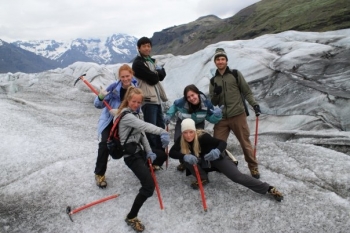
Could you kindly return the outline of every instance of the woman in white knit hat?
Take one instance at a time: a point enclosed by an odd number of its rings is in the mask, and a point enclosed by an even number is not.
[[[283,200],[283,195],[274,187],[265,182],[263,182],[248,175],[241,173],[238,169],[236,164],[225,152],[226,146],[226,142],[222,140],[214,138],[209,134],[202,130],[196,130],[195,124],[192,119],[184,119],[181,124],[181,130],[182,134],[181,137],[177,139],[170,151],[169,155],[171,158],[184,160],[184,164],[189,173],[196,177],[193,165],[197,164],[203,187],[209,183],[208,174],[209,171],[219,171],[234,182],[242,185],[258,193],[263,194],[269,193],[278,201]],[[196,181],[191,184],[191,188],[198,189],[198,181]]]

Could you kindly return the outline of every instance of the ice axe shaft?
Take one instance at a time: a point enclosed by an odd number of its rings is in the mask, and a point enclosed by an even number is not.
[[[78,81],[81,80],[90,88],[90,90],[98,96],[99,94],[91,84],[92,83],[87,82],[89,81],[87,80],[83,77],[87,75],[85,74],[81,75],[76,81],[75,80],[74,87]],[[103,102],[108,109],[109,110],[113,109],[112,108],[104,99]]]
[[[166,162],[166,171],[168,169],[169,157],[169,150],[167,145],[166,149],[166,153],[167,157]],[[166,130],[168,133],[169,130],[168,125],[166,125]]]
[[[198,167],[197,169],[197,164],[194,164],[193,166],[194,168],[197,179],[197,180],[199,187],[202,200],[203,208],[206,213],[207,209],[207,208],[205,196],[202,184],[201,178],[199,174]]]
[[[71,214],[72,215],[85,209],[95,205],[106,201],[117,197],[120,195],[118,194],[114,194],[116,195],[112,195],[105,198],[100,199],[80,207],[73,210],[72,211],[70,206],[69,205],[66,209],[66,212],[69,216],[70,219],[73,223],[73,219],[71,218]]]
[[[260,117],[256,116],[256,122],[255,135],[254,150],[253,154],[254,158],[255,160],[256,158],[257,145],[258,137],[258,126],[259,118]]]
[[[148,159],[148,162],[151,173],[151,175],[155,184],[155,188],[156,188],[157,195],[159,202],[161,210],[163,210],[164,209],[162,200],[160,191],[156,177],[154,173],[154,171],[152,165],[151,159]]]

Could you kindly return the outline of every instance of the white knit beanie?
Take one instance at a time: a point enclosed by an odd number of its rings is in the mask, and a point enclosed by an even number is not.
[[[186,130],[192,130],[196,131],[195,122],[190,118],[186,118],[188,119],[184,119],[181,124],[181,132],[184,132]]]

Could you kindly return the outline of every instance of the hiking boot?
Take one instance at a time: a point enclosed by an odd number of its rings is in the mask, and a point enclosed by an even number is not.
[[[283,199],[283,194],[280,192],[274,187],[270,186],[268,192],[270,194],[274,197],[276,201],[281,202]]]
[[[177,170],[181,172],[185,171],[186,169],[183,163],[181,163],[177,166]]]
[[[250,170],[252,177],[256,178],[257,179],[261,178],[260,177],[260,174],[258,168],[254,168]]]
[[[145,227],[137,217],[130,219],[129,220],[126,216],[125,221],[127,224],[128,225],[132,227],[136,232],[141,232],[145,230]]]
[[[103,176],[95,174],[95,178],[96,184],[99,188],[106,188],[107,184],[106,179],[105,181],[105,177],[103,174]]]
[[[153,171],[157,171],[162,170],[164,169],[160,166],[156,165],[152,165]]]
[[[191,186],[192,188],[197,190],[198,188],[199,190],[199,185],[197,180],[193,182],[192,182]],[[205,179],[202,180],[202,185],[203,187],[209,183],[209,180]]]

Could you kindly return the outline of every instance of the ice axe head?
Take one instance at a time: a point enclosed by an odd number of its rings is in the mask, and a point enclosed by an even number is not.
[[[81,75],[74,83],[74,87],[75,86],[77,82],[81,79],[82,79],[83,76],[86,76],[86,74]]]
[[[73,222],[73,220],[71,216],[71,208],[72,207],[68,206],[67,205],[66,212],[68,215],[71,221]]]

